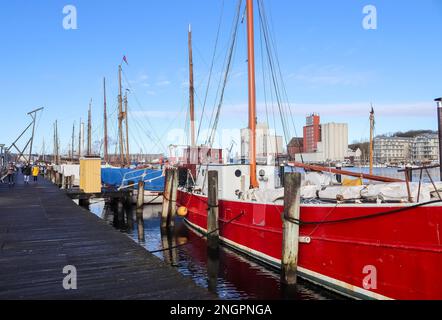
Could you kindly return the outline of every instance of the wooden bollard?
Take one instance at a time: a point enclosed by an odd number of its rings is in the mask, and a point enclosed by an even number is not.
[[[133,219],[132,200],[132,194],[126,194],[124,197],[124,208],[127,224],[128,231],[129,230],[133,230]]]
[[[143,212],[141,209],[137,209],[136,212],[137,226],[138,238],[140,242],[144,242],[145,241],[144,228],[144,221]]]
[[[172,181],[173,175],[169,169],[166,169],[165,176],[165,184],[163,198],[162,214],[161,223],[161,228],[163,229],[167,228],[167,222],[170,204],[170,200]]]
[[[208,174],[208,216],[207,220],[208,246],[209,249],[217,249],[219,246],[219,224],[218,217],[219,219],[218,196],[218,171],[209,171]]]
[[[178,189],[178,170],[176,169],[172,169],[170,173],[171,177],[172,176],[171,180],[170,193],[170,201],[168,214],[167,223],[167,227],[169,228],[173,228],[174,226],[175,219],[176,213],[177,193]]]
[[[299,221],[300,213],[300,199],[301,177],[301,173],[286,173],[284,179],[284,206],[283,229],[282,257],[281,266],[281,282],[288,285],[292,285],[297,283],[297,268],[298,258],[299,236],[299,224],[294,221]]]
[[[137,209],[142,209],[144,205],[144,189],[145,185],[144,181],[139,181],[138,186],[137,203]]]

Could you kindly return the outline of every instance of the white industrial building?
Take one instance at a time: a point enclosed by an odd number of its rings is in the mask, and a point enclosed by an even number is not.
[[[272,163],[277,156],[285,152],[283,145],[283,137],[277,135],[269,129],[268,125],[264,123],[258,123],[256,127],[256,152],[257,162],[261,164],[268,164]],[[241,129],[241,159],[247,161],[249,160],[249,130],[249,128]]]
[[[311,153],[296,154],[296,161],[300,161],[302,160],[306,163],[324,163],[329,162],[344,161],[348,154],[348,124],[344,123],[329,123],[325,124],[321,124],[321,139],[318,143],[317,152]]]

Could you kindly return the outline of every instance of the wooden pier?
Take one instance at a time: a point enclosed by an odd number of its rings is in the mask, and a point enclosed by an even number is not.
[[[61,190],[51,183],[40,178],[38,184],[23,185],[21,175],[17,184],[12,187],[7,184],[0,184],[0,299],[33,299],[44,300],[97,299],[101,300],[116,299],[150,299],[171,300],[217,299],[205,289],[199,287],[189,278],[184,277],[176,270],[148,252],[128,237],[113,228],[88,211],[78,206]],[[62,270],[67,266],[75,266],[77,274],[77,290],[66,290],[63,286],[63,280],[67,275]]]

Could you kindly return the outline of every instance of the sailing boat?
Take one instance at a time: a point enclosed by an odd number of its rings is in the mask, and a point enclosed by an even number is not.
[[[118,82],[119,86],[118,103],[118,136],[119,158],[117,162],[120,167],[115,167],[109,166],[110,158],[108,152],[107,115],[106,81],[103,81],[104,103],[104,160],[105,164],[102,168],[101,173],[102,183],[107,186],[111,186],[116,187],[120,190],[129,188],[133,188],[132,202],[137,204],[138,190],[136,187],[139,181],[143,181],[145,186],[144,195],[144,204],[158,204],[162,202],[163,198],[162,194],[163,192],[164,180],[163,171],[158,169],[132,166],[129,144],[128,109],[128,101],[127,90],[123,97],[122,74],[123,71],[121,63],[118,67]],[[127,62],[125,55],[122,60]]]
[[[319,201],[317,194],[323,192],[338,194],[342,186],[322,188],[321,186],[307,185],[308,175],[323,171],[360,177],[360,174],[291,162],[292,166],[317,171],[305,174],[302,195],[304,199],[309,198],[307,191],[313,188],[314,192],[310,202],[302,202],[300,210],[300,228],[298,266],[298,276],[346,296],[363,299],[442,299],[442,246],[441,242],[442,210],[441,200],[428,197],[436,190],[426,187],[418,190],[414,184],[407,184],[412,190],[413,198],[417,192],[420,203],[397,201],[392,203],[385,198],[381,199],[378,195],[405,189],[405,183],[391,178],[369,175],[361,175],[366,179],[377,180],[385,183],[344,188],[344,192],[356,192],[356,199],[343,197],[340,201]],[[207,233],[207,171],[217,171],[219,179],[219,226],[220,240],[226,245],[273,267],[281,268],[283,226],[282,215],[284,208],[280,198],[284,191],[275,166],[267,165],[257,165],[255,136],[256,112],[254,56],[253,0],[247,0],[247,22],[248,44],[250,156],[250,165],[198,164],[184,166],[179,170],[200,171],[193,186],[180,184],[177,197],[177,205],[187,209],[186,223],[198,232]],[[366,283],[369,272],[375,276],[373,283]],[[371,198],[371,202],[361,198],[362,193]],[[434,188],[442,188],[438,183]]]

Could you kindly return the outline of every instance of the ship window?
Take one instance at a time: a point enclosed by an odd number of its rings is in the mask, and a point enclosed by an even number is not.
[[[239,178],[239,176],[240,178],[242,174],[241,170],[236,170],[235,172],[235,176]]]

